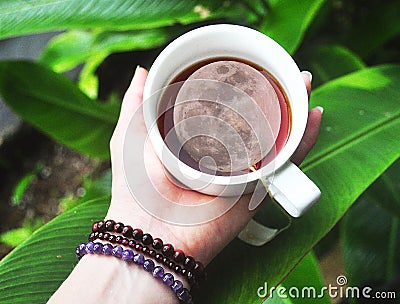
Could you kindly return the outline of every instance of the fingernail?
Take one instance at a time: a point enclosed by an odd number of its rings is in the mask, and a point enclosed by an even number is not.
[[[135,75],[140,68],[140,64],[139,66],[138,64],[135,70],[134,75]]]
[[[308,71],[301,71],[304,73],[308,75],[310,82],[312,82],[312,77],[313,79],[312,73]]]
[[[321,106],[317,106],[316,109],[318,109],[321,113],[322,115],[324,111],[324,108]]]

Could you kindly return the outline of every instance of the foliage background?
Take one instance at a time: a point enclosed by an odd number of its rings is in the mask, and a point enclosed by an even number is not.
[[[272,242],[260,248],[249,247],[235,239],[209,266],[209,280],[198,299],[199,303],[261,303],[256,290],[266,282],[270,285],[321,287],[331,282],[323,282],[317,259],[339,242],[349,286],[371,286],[376,290],[395,290],[399,298],[399,221],[400,211],[399,188],[400,122],[399,91],[400,73],[399,59],[400,5],[398,1],[377,2],[364,0],[342,1],[307,0],[301,1],[280,0],[236,1],[153,1],[135,0],[93,1],[49,0],[27,1],[0,1],[0,39],[26,34],[62,30],[60,34],[49,43],[38,61],[0,61],[0,93],[10,107],[26,121],[54,140],[93,158],[108,161],[108,143],[118,115],[120,100],[118,94],[99,94],[107,84],[98,79],[96,72],[111,54],[136,50],[148,50],[149,57],[153,56],[152,49],[162,46],[182,33],[201,25],[224,22],[247,25],[263,32],[276,40],[293,55],[300,67],[314,72],[311,106],[321,105],[325,109],[320,137],[315,148],[302,165],[302,169],[318,184],[323,194],[321,201],[302,218],[294,220],[291,227]],[[39,228],[0,262],[0,303],[44,303],[72,270],[76,262],[72,248],[82,241],[94,219],[103,217],[107,209],[110,191],[110,178],[107,172],[101,180],[91,182],[84,197],[71,203],[75,206],[56,217]],[[80,71],[79,78],[73,83],[63,73],[78,67]],[[307,303],[308,299],[285,299],[285,303]],[[312,302],[330,303],[332,299],[326,296]],[[275,296],[265,301],[276,303],[283,301]],[[30,181],[26,177],[20,188]]]

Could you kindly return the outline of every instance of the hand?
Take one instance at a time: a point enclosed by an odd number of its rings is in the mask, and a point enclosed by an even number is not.
[[[139,228],[155,237],[160,237],[164,242],[168,242],[174,245],[176,249],[180,249],[206,265],[239,233],[253,216],[255,211],[248,211],[249,195],[242,196],[235,206],[223,215],[214,220],[204,224],[195,226],[179,226],[166,223],[148,214],[133,198],[126,183],[124,176],[122,157],[122,150],[125,131],[135,111],[139,109],[142,99],[143,89],[147,74],[146,70],[142,68],[137,68],[135,75],[123,101],[119,120],[111,141],[112,173],[113,178],[112,187],[112,198],[110,207],[106,218],[122,222]],[[161,164],[151,146],[147,145],[145,154],[148,173],[151,180],[156,182],[157,191],[174,202],[184,204],[190,202],[208,202],[212,197],[197,192],[183,189],[175,185],[166,177]],[[292,157],[292,161],[298,165],[302,161],[313,146],[317,138],[322,114],[321,109],[315,108],[310,111],[305,134],[298,148]],[[310,73],[304,72],[303,75],[308,94],[310,94],[311,86]],[[142,128],[136,132],[147,132],[143,121]]]
[[[112,198],[110,207],[106,218],[122,222],[139,228],[174,245],[176,249],[180,249],[206,265],[238,234],[256,212],[248,210],[249,195],[244,196],[227,212],[216,219],[201,225],[185,227],[168,224],[149,215],[132,197],[124,178],[122,158],[122,150],[125,131],[133,115],[142,102],[143,89],[147,74],[146,69],[138,68],[123,101],[120,117],[111,142],[112,170]],[[85,299],[85,303],[132,303],[133,296],[135,303],[160,303],[160,299],[165,303],[177,303],[177,299],[173,292],[165,285],[132,263],[127,263],[119,259],[92,254],[88,254],[83,257],[69,276],[47,303],[72,303],[79,302]],[[172,184],[164,174],[162,166],[149,144],[145,159],[148,172],[152,181],[157,181],[157,190],[170,199],[178,203],[209,201],[211,197],[194,191],[184,190]],[[309,119],[303,139],[291,160],[297,164],[301,162],[314,144],[318,135],[322,112],[318,109],[312,109],[309,114]],[[308,93],[311,89],[310,76],[306,73],[303,74]],[[146,134],[146,128],[142,122],[139,132]],[[188,286],[182,276],[173,274],[175,278],[181,280]]]

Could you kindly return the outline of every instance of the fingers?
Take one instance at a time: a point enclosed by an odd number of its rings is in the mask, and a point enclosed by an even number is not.
[[[131,119],[137,110],[140,109],[139,107],[142,102],[144,85],[147,77],[147,72],[145,69],[138,66],[135,71],[133,78],[129,87],[123,99],[121,107],[120,114],[117,125],[115,129],[112,137],[110,143],[111,150],[120,150],[122,137],[125,131],[126,130]]]
[[[311,92],[311,88],[312,74],[308,71],[302,71],[301,73],[302,75],[306,86],[308,97],[310,97]]]
[[[317,107],[311,110],[310,110],[306,127],[305,132],[301,141],[297,149],[291,158],[292,162],[298,165],[302,162],[314,145],[317,139],[319,133],[321,120],[322,119],[323,107]]]
[[[146,69],[142,68],[143,67],[138,66],[135,71],[133,78],[129,87],[124,97],[122,102],[119,120],[118,125],[126,126],[129,122],[130,119],[142,102],[144,85],[147,77],[147,73]]]

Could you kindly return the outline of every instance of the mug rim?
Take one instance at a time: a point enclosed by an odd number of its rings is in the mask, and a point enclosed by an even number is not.
[[[288,162],[299,144],[304,133],[308,116],[308,97],[305,85],[299,69],[292,57],[276,42],[271,38],[253,29],[239,25],[225,24],[217,24],[204,26],[190,31],[173,40],[158,56],[149,70],[143,93],[143,115],[148,134],[156,154],[168,171],[174,171],[170,164],[164,162],[163,154],[167,153],[168,159],[174,159],[185,176],[194,179],[199,179],[206,184],[211,180],[213,185],[231,185],[247,183],[257,180],[261,177],[268,177],[272,175]],[[266,48],[276,53],[284,64],[284,68],[278,69],[282,76],[278,77],[276,72],[268,70],[265,66],[265,62],[273,63],[274,58],[265,57],[264,62],[260,62],[244,58],[264,68],[277,80],[287,96],[291,113],[291,126],[286,143],[272,161],[255,171],[233,176],[217,176],[204,173],[193,168],[183,162],[171,152],[165,143],[158,128],[153,126],[157,120],[158,103],[148,102],[153,95],[167,86],[174,77],[188,67],[207,58],[220,57],[220,56],[204,54],[203,58],[198,57],[191,60],[184,66],[179,66],[173,62],[177,53],[204,37],[211,35],[225,35],[240,36],[261,45],[260,49]],[[160,85],[157,81],[157,76],[166,66],[170,66],[170,77]],[[228,57],[229,49],[227,49],[222,57]],[[253,50],[243,50],[244,54],[254,52]],[[156,110],[154,118],[152,107]],[[286,81],[281,81],[284,76]]]

